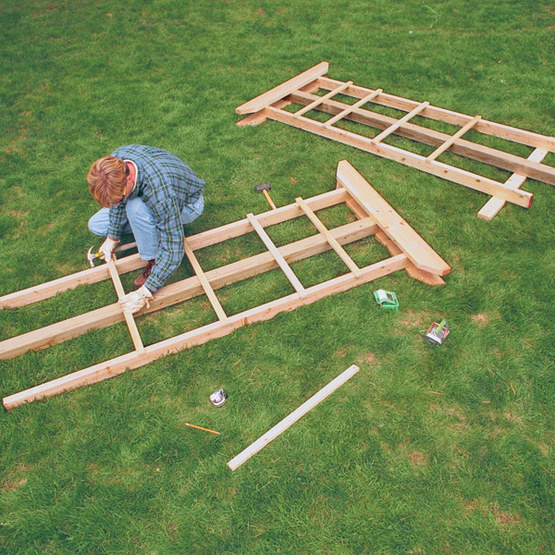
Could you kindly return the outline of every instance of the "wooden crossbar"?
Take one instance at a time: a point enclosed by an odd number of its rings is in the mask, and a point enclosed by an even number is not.
[[[358,109],[364,104],[369,102],[381,94],[383,91],[382,89],[378,89],[371,92],[362,98],[354,104],[349,106],[335,116],[330,119],[323,124],[324,127],[329,128],[339,120],[344,118],[348,115],[354,111]]]
[[[139,352],[144,351],[144,346],[135,321],[131,313],[124,311],[122,311],[131,336],[135,349]],[[112,257],[107,263],[107,264],[112,280],[118,299],[121,299],[125,294],[117,269]]]
[[[294,293],[240,313],[223,317],[212,323],[110,360],[53,380],[25,391],[3,398],[3,404],[8,410],[23,403],[50,396],[105,379],[148,363],[156,359],[228,334],[238,328],[252,323],[269,319],[279,313],[312,303],[326,296],[340,292],[400,270],[406,270],[417,279],[434,284],[443,283],[436,271],[447,273],[445,268],[428,263],[426,270],[419,270],[415,265],[432,259],[421,245],[399,240],[400,235],[392,230],[393,220],[386,220],[389,229],[382,230],[398,242],[387,249],[393,254],[387,259],[360,268],[358,277],[352,272],[305,289],[290,268],[289,263],[329,250],[332,244],[342,245],[371,235],[381,230],[382,223],[368,207],[375,200],[360,197],[360,190],[354,196],[346,177],[338,170],[338,183],[342,188],[299,202],[310,212],[344,202],[359,206],[356,213],[361,219],[331,230],[279,247],[275,247],[262,225],[271,225],[304,215],[306,211],[297,203],[255,216],[251,213],[243,220],[188,238],[185,247],[188,258],[196,261],[192,251],[256,230],[269,251],[205,272],[194,262],[195,276],[163,287],[156,293],[149,309],[138,312],[138,316],[181,302],[198,295],[278,267],[283,269],[295,288]],[[70,337],[74,337],[88,330],[107,326],[124,318],[117,302],[100,309],[0,342],[0,358],[11,358],[29,350],[51,346]],[[356,187],[370,186],[360,177]],[[436,282],[429,280],[431,275],[438,277]],[[345,170],[357,171],[348,164]],[[117,285],[118,295],[124,290]],[[412,267],[423,274],[414,273]],[[365,211],[371,212],[370,218]]]
[[[402,125],[407,122],[422,111],[429,106],[429,102],[425,101],[417,106],[396,122],[392,125],[384,130],[370,141],[375,144],[380,142],[395,131]]]
[[[332,248],[341,259],[354,274],[356,277],[360,277],[360,269],[344,249],[337,241],[321,221],[301,197],[296,198],[296,202],[317,229],[321,233]]]
[[[478,217],[488,221],[494,218],[505,205],[506,201],[492,196],[486,203],[478,213]],[[518,189],[523,185],[527,178],[526,176],[514,173],[508,178],[504,185],[509,188]],[[547,154],[547,151],[539,148],[533,151],[527,159],[537,162],[541,162]]]
[[[343,160],[338,164],[337,175],[338,183],[345,187],[384,233],[396,244],[419,269],[441,276],[448,274],[451,268],[378,193],[347,160]]]
[[[354,83],[351,80],[342,84],[334,89],[330,91],[326,94],[315,100],[310,104],[296,111],[294,114],[295,117],[298,117],[308,112],[327,100],[340,93]]]
[[[195,255],[185,238],[184,245],[185,253],[207,296],[220,321],[227,321],[227,316],[218,299]]]
[[[474,117],[389,94],[362,87],[350,83],[343,93],[360,100],[351,105],[336,101],[327,95],[319,96],[314,93],[318,88],[333,91],[345,83],[322,75],[301,89],[291,90],[277,101],[259,105],[259,112],[240,121],[237,125],[256,125],[267,119],[273,119],[328,138],[404,164],[493,196],[499,201],[510,202],[526,208],[530,206],[533,195],[514,187],[510,183],[497,181],[437,161],[438,157],[447,150],[454,154],[470,158],[527,177],[555,185],[555,167],[542,163],[533,157],[525,158],[464,139],[463,135],[471,129],[483,134],[494,136],[555,153],[555,138],[489,121],[478,116]],[[396,149],[384,143],[384,139],[392,133],[417,141],[434,146],[435,150],[428,157],[422,157],[404,149]],[[383,130],[374,139],[333,127],[333,123],[344,118]],[[419,112],[424,117],[460,126],[459,130],[452,136],[408,121]],[[281,108],[290,103],[298,103],[331,114],[332,118],[324,123],[302,116],[309,110],[299,109],[295,117]],[[371,99],[374,103],[408,112],[400,120],[366,109],[360,109],[360,105]]]
[[[460,129],[449,139],[428,156],[427,159],[429,161],[435,160],[437,157],[448,149],[461,137],[473,127],[475,126],[477,122],[481,119],[481,115],[476,115],[465,125]]]
[[[266,105],[271,104],[281,99],[292,91],[299,89],[315,80],[317,78],[327,73],[329,65],[327,62],[322,62],[281,84],[240,106],[235,110],[240,114],[245,114],[257,112]]]
[[[279,251],[269,236],[251,212],[247,216],[252,226],[258,235],[274,258],[298,294],[304,294],[305,289],[289,265]]]

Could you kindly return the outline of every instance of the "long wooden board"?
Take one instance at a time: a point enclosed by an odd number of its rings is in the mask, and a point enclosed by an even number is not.
[[[359,370],[358,366],[352,365],[306,401],[257,440],[227,463],[227,466],[234,471],[285,431],[317,405],[328,397],[335,391],[355,375]]]

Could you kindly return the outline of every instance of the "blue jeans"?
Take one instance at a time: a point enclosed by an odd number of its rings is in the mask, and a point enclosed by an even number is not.
[[[123,234],[133,234],[137,243],[138,252],[142,260],[151,260],[157,257],[159,246],[159,236],[152,213],[145,202],[139,197],[127,199],[126,208],[127,221],[123,229]],[[109,208],[103,208],[90,218],[88,225],[90,231],[97,235],[105,237],[108,231],[109,223]],[[185,225],[193,222],[202,212],[204,208],[204,200],[201,194],[199,198],[193,205],[185,206],[181,214],[181,223]]]

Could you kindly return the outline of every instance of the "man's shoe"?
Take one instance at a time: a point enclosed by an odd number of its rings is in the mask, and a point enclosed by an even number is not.
[[[151,273],[153,267],[154,267],[155,263],[155,259],[152,259],[148,261],[147,265],[144,269],[143,271],[133,282],[135,287],[138,288],[142,287]]]

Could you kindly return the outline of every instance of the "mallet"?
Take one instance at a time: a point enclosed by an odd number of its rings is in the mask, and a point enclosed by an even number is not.
[[[271,189],[271,187],[269,183],[263,183],[254,187],[254,191],[257,192],[263,192],[266,198],[272,209],[276,210],[276,206],[267,191]]]

